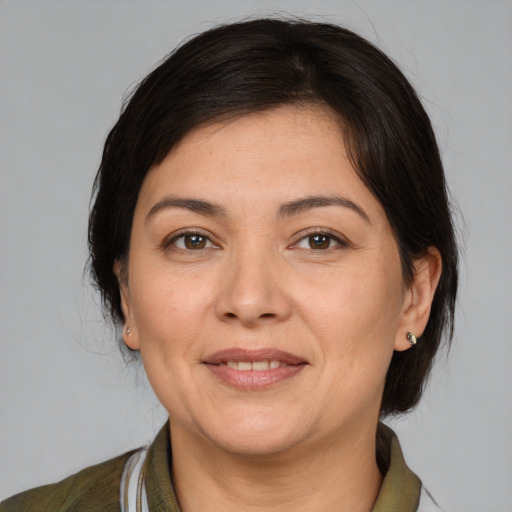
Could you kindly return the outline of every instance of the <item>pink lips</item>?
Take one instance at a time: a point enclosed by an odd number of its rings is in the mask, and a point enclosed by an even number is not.
[[[249,350],[236,348],[219,351],[206,358],[203,362],[212,373],[225,383],[236,388],[247,390],[255,390],[267,387],[292,377],[301,371],[308,364],[304,360],[290,353],[272,349],[265,349]],[[245,369],[248,363],[256,363],[255,366],[261,367],[261,362],[271,362],[270,368],[264,369]],[[237,363],[242,363],[243,369],[236,369]],[[278,361],[280,366],[275,367]]]

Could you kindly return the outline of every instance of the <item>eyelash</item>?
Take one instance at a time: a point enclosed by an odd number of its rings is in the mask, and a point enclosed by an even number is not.
[[[339,248],[348,247],[348,243],[333,233],[326,230],[322,230],[314,229],[307,233],[302,235],[297,241],[290,246],[291,249],[299,249],[316,251],[321,252],[332,250],[337,247]],[[216,249],[221,248],[211,240],[211,238],[202,232],[197,230],[189,230],[187,231],[176,234],[162,244],[163,249],[173,248],[179,250],[190,252],[197,252],[208,249]],[[180,247],[176,244],[178,240],[183,239],[184,245],[187,237],[195,237],[193,236],[200,237],[204,241],[207,246],[198,248]],[[316,248],[311,247],[311,243],[309,243],[309,247],[301,247],[298,245],[302,242],[314,237],[324,237],[328,239],[329,245],[328,247]],[[333,247],[332,243],[333,241],[335,244]]]
[[[162,244],[163,249],[173,248],[184,251],[191,252],[198,252],[202,250],[209,249],[216,249],[220,247],[214,243],[209,236],[200,231],[193,230],[189,230],[176,234]],[[202,238],[209,246],[207,247],[196,248],[178,247],[176,242],[181,239],[185,242],[186,237],[194,237],[194,236]]]
[[[290,247],[293,248],[302,249],[316,251],[320,252],[332,250],[338,248],[345,248],[349,245],[347,241],[341,238],[330,231],[326,230],[313,229],[305,234],[302,234],[301,238]],[[313,248],[309,243],[309,247],[299,247],[300,243],[311,239],[316,236],[321,237],[329,238],[329,246],[325,248]],[[333,241],[336,245],[332,246],[331,244]]]

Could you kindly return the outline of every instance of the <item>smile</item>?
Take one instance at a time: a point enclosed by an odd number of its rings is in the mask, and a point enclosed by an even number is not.
[[[307,362],[295,355],[274,349],[266,349],[250,350],[234,348],[217,352],[206,358],[203,362],[210,372],[218,379],[229,386],[243,390],[256,390],[269,387],[292,377],[296,375],[307,366]]]
[[[281,366],[289,366],[285,363],[282,363],[277,360],[263,360],[261,361],[256,361],[252,362],[246,361],[229,361],[220,363],[220,366],[226,366],[232,369],[242,371],[252,370],[255,371],[262,371],[279,368]]]

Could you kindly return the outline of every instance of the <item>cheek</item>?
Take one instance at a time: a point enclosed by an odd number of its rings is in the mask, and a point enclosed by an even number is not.
[[[387,272],[383,266],[369,265],[356,270],[349,269],[323,276],[318,275],[304,283],[302,287],[298,289],[296,296],[301,304],[301,311],[322,329],[344,332],[351,332],[359,337],[363,337],[380,329],[386,331],[396,325],[401,309],[402,286],[401,276],[392,275],[393,271]]]
[[[145,344],[157,345],[158,349],[165,352],[170,351],[186,350],[186,346],[193,343],[200,325],[204,320],[205,311],[209,308],[211,298],[207,290],[212,288],[207,286],[203,277],[199,275],[180,276],[157,270],[153,272],[146,271],[140,281],[135,276],[131,284],[134,314],[140,338],[142,352]]]
[[[385,260],[379,261],[374,260],[365,265],[362,255],[359,259],[360,265],[341,270],[335,274],[323,277],[318,275],[307,282],[306,289],[298,290],[297,297],[302,297],[299,309],[304,323],[309,327],[311,335],[316,339],[325,364],[330,366],[340,378],[352,375],[354,382],[380,381],[384,379],[394,348],[396,334],[399,322],[402,304],[402,278],[399,266]]]
[[[138,332],[141,356],[148,379],[160,401],[169,410],[179,415],[188,399],[187,389],[183,387],[183,382],[191,382],[191,372],[200,358],[201,345],[197,341],[201,339],[201,329],[205,322],[205,311],[209,308],[206,304],[209,300],[198,280],[176,276],[167,276],[161,272],[152,273],[146,271],[140,283],[135,277],[132,281],[134,314]]]

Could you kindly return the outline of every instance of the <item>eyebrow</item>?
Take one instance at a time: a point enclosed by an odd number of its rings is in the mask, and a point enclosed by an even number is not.
[[[299,214],[310,210],[316,208],[334,206],[339,206],[350,209],[357,213],[365,222],[372,224],[368,215],[358,204],[346,198],[334,196],[309,196],[304,198],[303,198],[286,203],[280,206],[278,213],[278,217],[287,217]]]
[[[198,199],[173,197],[171,196],[164,198],[155,204],[148,213],[146,217],[146,221],[160,211],[169,208],[178,208],[188,210],[192,212],[207,216],[226,216],[226,212],[224,208],[217,204]]]
[[[357,213],[364,221],[371,224],[370,218],[362,208],[354,202],[346,198],[335,196],[309,196],[282,204],[278,210],[278,217],[288,217],[308,211],[315,208],[334,206],[339,206],[350,209]],[[190,198],[181,198],[169,196],[164,198],[155,204],[147,214],[146,219],[147,220],[158,212],[168,208],[178,208],[188,210],[192,212],[207,216],[218,217],[224,217],[227,215],[226,211],[221,205],[203,200]]]

